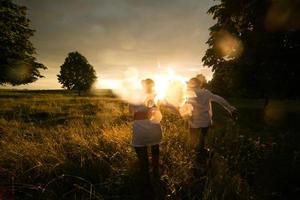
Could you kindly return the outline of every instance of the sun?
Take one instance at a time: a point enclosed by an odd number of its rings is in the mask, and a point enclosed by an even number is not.
[[[155,87],[154,89],[156,93],[157,97],[157,99],[164,99],[166,97],[166,93],[168,89],[169,80],[167,76],[159,75],[158,75],[153,78],[153,79],[155,83]]]
[[[168,68],[168,74],[164,75],[158,75],[154,76],[153,81],[154,79],[155,85],[156,99],[159,100],[165,100],[174,105],[175,106],[181,106],[184,102],[186,90],[186,79],[180,75],[176,75],[174,70],[172,68]]]

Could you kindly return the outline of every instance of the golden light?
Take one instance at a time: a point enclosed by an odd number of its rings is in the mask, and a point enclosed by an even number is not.
[[[156,91],[157,99],[161,100],[166,98],[166,92],[168,88],[168,83],[169,81],[167,76],[157,75],[157,76],[153,78],[153,79],[155,83],[155,93]]]
[[[186,80],[185,78],[179,75],[177,75],[173,69],[169,67],[167,70],[169,74],[163,75],[158,75],[154,76],[153,80],[155,81],[156,100],[165,101],[177,107],[181,106],[185,102]]]
[[[155,83],[155,97],[154,101],[157,105],[158,102],[163,103],[167,103],[172,105],[177,108],[182,108],[178,111],[184,115],[190,115],[193,106],[186,104],[186,100],[191,96],[187,89],[186,78],[176,73],[170,66],[165,73],[158,74],[151,76],[143,77],[153,79]],[[145,102],[145,99],[149,98],[148,94],[143,91],[141,83],[142,78],[138,74],[137,70],[132,69],[125,71],[123,80],[113,80],[107,79],[98,81],[98,88],[108,88],[112,89],[113,93],[117,95],[120,99],[131,104],[141,104]],[[161,114],[159,110],[158,110],[153,113],[153,121],[159,122],[161,119]]]
[[[274,101],[271,102],[270,101],[266,107],[265,106],[264,115],[264,119],[267,124],[275,124],[277,123],[284,118],[286,113],[286,109],[278,102]]]
[[[120,87],[120,80],[106,79],[101,79],[97,81],[97,83],[96,87],[100,89],[118,89],[116,88]]]
[[[279,31],[293,29],[298,29],[300,28],[300,24],[299,19],[300,15],[297,9],[295,9],[297,6],[293,0],[271,0],[270,3],[271,4],[267,12],[267,14],[265,20],[265,27],[267,31]]]
[[[216,40],[215,47],[220,56],[227,60],[234,59],[238,57],[242,54],[243,50],[243,45],[239,38],[235,36],[224,30],[222,30],[218,32],[216,36]]]

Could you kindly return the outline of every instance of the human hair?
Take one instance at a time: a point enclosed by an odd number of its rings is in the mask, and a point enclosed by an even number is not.
[[[191,78],[188,82],[188,87],[192,89],[196,88],[201,86],[201,83],[200,82],[197,78],[193,77],[195,78]]]
[[[153,87],[154,89],[155,84],[153,80],[149,78],[148,78],[146,79],[145,79],[141,81],[143,88],[144,89],[146,93],[152,93],[153,91]]]
[[[207,83],[206,77],[202,74],[198,74],[196,77],[198,80],[200,85],[198,85],[202,88],[206,87]]]

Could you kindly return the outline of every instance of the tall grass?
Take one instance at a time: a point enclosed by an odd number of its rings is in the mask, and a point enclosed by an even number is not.
[[[18,199],[140,199],[137,172],[136,156],[130,144],[131,130],[131,117],[128,112],[127,105],[119,100],[108,95],[102,96],[77,97],[59,93],[49,94],[28,94],[11,93],[0,94],[0,191],[7,196],[11,195]],[[157,199],[268,199],[284,197],[290,197],[285,193],[285,188],[278,188],[283,184],[275,182],[279,180],[288,181],[293,180],[291,173],[299,173],[299,163],[297,142],[299,138],[294,133],[298,128],[292,129],[287,127],[285,122],[279,129],[263,122],[261,103],[257,101],[253,104],[236,102],[237,106],[241,108],[241,120],[238,124],[234,124],[219,107],[215,108],[216,113],[214,126],[209,133],[207,146],[212,150],[206,162],[198,162],[196,151],[187,143],[188,131],[186,124],[180,117],[163,110],[163,119],[162,123],[164,136],[161,146],[161,177],[159,181],[153,181],[153,186]],[[266,169],[274,164],[281,166],[285,169],[290,168],[289,172],[282,170],[275,177],[270,173],[266,173]],[[291,193],[296,194],[297,182],[291,188]],[[274,183],[264,186],[266,182],[263,177]],[[258,125],[250,124],[256,120]],[[282,137],[286,130],[290,132]],[[287,167],[282,163],[287,162]],[[281,156],[275,156],[279,152]],[[248,114],[249,109],[252,113]]]

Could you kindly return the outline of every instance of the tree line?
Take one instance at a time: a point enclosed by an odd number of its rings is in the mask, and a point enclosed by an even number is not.
[[[208,85],[214,92],[229,96],[261,98],[296,98],[300,97],[298,86],[298,52],[300,52],[300,13],[300,1],[294,0],[218,0],[216,5],[212,6],[208,11],[216,22],[209,30],[210,36],[207,42],[208,48],[202,60],[204,65],[209,67],[214,71],[213,78]],[[0,85],[18,85],[31,83],[44,76],[39,72],[47,67],[35,60],[36,51],[29,39],[33,36],[34,31],[30,26],[30,21],[26,16],[26,7],[17,5],[10,0],[0,0]],[[63,88],[80,91],[89,89],[97,77],[93,66],[89,64],[86,58],[78,52],[70,52],[61,67],[58,79]]]

